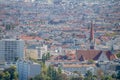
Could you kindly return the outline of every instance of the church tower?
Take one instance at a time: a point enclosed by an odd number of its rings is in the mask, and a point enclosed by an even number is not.
[[[113,40],[111,44],[111,49],[110,51],[113,55],[114,51],[114,47]]]
[[[91,23],[90,35],[90,43],[93,39],[94,41],[94,25],[95,24]]]
[[[95,23],[91,22],[91,26],[90,33],[90,49],[95,49],[95,45],[94,34],[94,24]]]

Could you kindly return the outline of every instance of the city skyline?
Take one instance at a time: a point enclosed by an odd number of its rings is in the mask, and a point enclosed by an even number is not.
[[[120,80],[120,1],[118,0],[60,0],[0,0],[0,80],[58,80]]]

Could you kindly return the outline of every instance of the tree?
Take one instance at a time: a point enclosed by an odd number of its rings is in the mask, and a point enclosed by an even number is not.
[[[108,75],[109,76],[103,76],[101,80],[113,80],[113,78],[112,77]]]
[[[10,73],[8,71],[6,72],[5,73],[4,79],[6,80],[10,80]]]
[[[61,68],[59,66],[58,68],[58,73],[61,74],[62,72]]]
[[[45,61],[50,59],[50,53],[48,52],[47,54],[43,54],[42,57],[42,62],[45,63]]]
[[[55,72],[56,73],[53,67],[51,65],[48,67],[47,74],[52,80],[54,80],[55,76]]]
[[[84,75],[86,76],[84,80],[97,80],[96,77],[94,77],[91,71],[86,71],[88,72]]]
[[[50,77],[45,74],[41,74],[40,77],[40,79],[38,80],[51,80]],[[36,80],[36,79],[35,78],[35,80]]]
[[[117,79],[120,79],[120,71],[118,71],[117,75]]]
[[[104,75],[104,72],[100,69],[98,70],[97,71],[97,76],[100,80]]]
[[[92,72],[88,70],[86,74],[87,77],[91,77],[92,76]]]
[[[50,59],[50,55],[49,51],[46,55],[46,60],[49,60]]]
[[[58,74],[58,76],[57,80],[69,80],[69,79],[66,74],[60,73],[62,74]]]
[[[42,74],[47,75],[47,68],[45,64],[43,62],[42,65],[42,69],[41,73],[44,73]]]
[[[16,69],[16,67],[15,66],[11,66],[10,68],[4,70],[4,72],[9,72],[10,76],[10,80],[14,80],[13,79],[17,80],[18,76]]]
[[[16,62],[19,58],[20,57],[15,57],[14,61]]]
[[[42,56],[42,62],[45,63],[46,59],[46,57],[44,53]]]
[[[31,80],[35,80],[32,78],[28,79]]]
[[[54,69],[54,67],[53,66],[49,66],[47,72],[48,76],[52,79],[50,80],[67,80],[67,79],[66,75],[63,75],[61,69],[59,67],[58,70]]]
[[[105,80],[113,80],[111,76],[107,76],[106,75]]]
[[[5,75],[2,71],[0,74],[0,80],[4,80],[4,77]]]
[[[42,69],[41,74],[34,77],[33,80],[50,80],[52,79],[48,76],[47,71],[47,69],[44,63],[42,65]]]
[[[71,79],[69,80],[83,80],[83,77],[79,76],[77,76],[73,77],[75,76],[71,77]]]
[[[117,77],[117,75],[115,73],[111,75],[111,77],[116,79]]]
[[[41,74],[34,77],[33,80],[69,80],[67,76],[68,75],[62,74],[61,69],[57,70],[51,65],[47,68],[43,62],[42,67],[42,69]]]
[[[93,75],[93,80],[97,80],[99,78],[95,75]]]
[[[120,58],[120,51],[117,55],[118,58]]]

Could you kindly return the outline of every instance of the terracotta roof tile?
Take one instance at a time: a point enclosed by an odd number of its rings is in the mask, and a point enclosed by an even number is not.
[[[107,51],[106,54],[109,59],[110,60],[117,59],[117,57],[114,53],[113,55],[110,51]]]
[[[20,39],[25,40],[42,40],[42,38],[33,36],[22,35],[21,37],[20,35]]]
[[[92,60],[90,59],[94,60],[98,60],[100,56],[102,53],[102,51],[98,50],[78,50],[76,51],[77,57],[80,61],[82,61],[81,58],[84,58],[86,60]],[[104,51],[105,55],[107,56],[109,60],[112,60],[117,58],[115,54],[110,53],[110,51]]]

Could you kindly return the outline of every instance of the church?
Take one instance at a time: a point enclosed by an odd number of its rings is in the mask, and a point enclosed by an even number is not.
[[[112,49],[108,51],[98,50],[95,49],[95,45],[94,32],[94,25],[95,24],[91,23],[90,35],[89,44],[90,42],[89,46],[89,50],[76,50],[76,54],[77,60],[82,61],[87,61],[91,60],[98,61],[110,61],[116,59],[117,59],[117,55],[116,57],[115,52],[113,49],[112,47]]]

